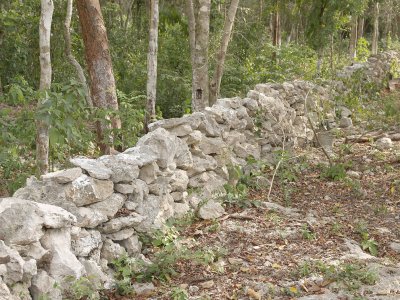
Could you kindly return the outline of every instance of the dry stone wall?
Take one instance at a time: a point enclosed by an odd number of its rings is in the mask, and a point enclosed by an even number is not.
[[[46,294],[49,299],[62,299],[61,289],[54,288],[55,283],[62,284],[66,276],[80,277],[86,274],[95,279],[98,285],[112,286],[112,272],[107,264],[124,254],[144,259],[138,234],[160,229],[168,218],[181,216],[191,210],[196,210],[200,217],[206,219],[220,216],[225,212],[220,203],[214,199],[225,192],[223,186],[229,179],[229,166],[234,165],[244,166],[249,156],[259,159],[270,159],[274,150],[289,147],[301,146],[304,142],[313,138],[313,133],[307,125],[307,114],[315,121],[322,112],[325,102],[332,103],[333,97],[340,90],[303,81],[295,81],[281,84],[258,84],[245,98],[219,99],[214,106],[181,118],[158,121],[150,125],[150,132],[141,138],[136,146],[116,155],[100,157],[96,159],[81,157],[71,159],[72,168],[44,175],[39,180],[33,177],[29,178],[25,187],[20,189],[10,198],[0,198],[0,299],[38,299]],[[382,81],[388,72],[393,54],[383,54],[356,68],[362,68],[375,79]],[[343,71],[342,76],[351,76],[354,67]],[[343,88],[343,83],[334,85]]]

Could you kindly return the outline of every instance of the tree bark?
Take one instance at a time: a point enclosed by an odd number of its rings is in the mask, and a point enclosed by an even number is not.
[[[200,111],[204,110],[206,106],[209,106],[209,87],[208,64],[209,32],[210,12],[211,0],[196,0],[196,11],[194,5],[193,0],[187,0],[187,11],[189,26],[189,36],[192,65],[192,111]]]
[[[273,15],[272,26],[272,43],[275,48],[276,49],[281,47],[281,25],[278,0],[275,3],[275,10]],[[272,58],[276,63],[277,59],[277,54],[276,50],[274,50],[272,54]]]
[[[376,55],[378,52],[378,47],[379,29],[379,3],[378,1],[375,5],[374,10],[374,23],[373,28],[372,47],[372,54]]]
[[[47,96],[47,92],[51,86],[52,71],[50,51],[50,45],[51,29],[54,5],[52,0],[41,0],[41,13],[39,29],[40,64],[40,84],[39,89],[43,92],[44,98],[39,99],[38,104],[38,110],[40,110],[45,102],[48,101]],[[48,172],[49,162],[49,123],[39,117],[36,121],[37,134],[36,139],[36,156],[38,171],[41,174],[45,174]]]
[[[222,38],[220,48],[217,57],[217,62],[213,77],[211,81],[210,88],[210,98],[209,103],[211,107],[215,103],[220,92],[220,87],[223,74],[224,64],[228,46],[230,39],[233,27],[238,6],[240,0],[232,0],[225,20]]]
[[[90,89],[94,106],[102,110],[107,111],[106,116],[104,121],[96,121],[98,144],[103,154],[110,154],[113,148],[114,137],[110,130],[121,128],[120,119],[116,116],[109,113],[118,111],[115,81],[113,71],[106,30],[100,7],[99,0],[76,0],[77,7],[85,49],[85,57],[88,69],[90,80]]]
[[[350,43],[349,50],[349,55],[351,60],[353,60],[356,58],[356,54],[357,36],[357,16],[352,16],[351,21]]]
[[[150,17],[149,45],[148,51],[147,62],[147,99],[145,119],[145,127],[147,132],[147,125],[152,121],[156,119],[156,111],[155,107],[156,99],[157,69],[157,62],[158,40],[158,34],[159,12],[159,0],[151,0]]]
[[[357,40],[363,37],[364,31],[364,25],[365,21],[364,17],[358,17],[357,28]]]
[[[87,105],[92,108],[93,104],[91,98],[90,92],[85,76],[84,72],[80,64],[75,58],[72,53],[71,48],[71,33],[70,35],[71,27],[71,23],[73,4],[73,0],[67,0],[67,9],[66,18],[64,24],[64,32],[65,50],[65,54],[71,64],[75,69],[78,76],[79,81],[84,89],[85,97]]]

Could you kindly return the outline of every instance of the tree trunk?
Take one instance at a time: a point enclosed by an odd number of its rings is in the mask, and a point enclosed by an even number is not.
[[[353,60],[356,58],[356,53],[357,35],[357,18],[356,16],[352,16],[351,21],[350,43],[349,51],[350,59]]]
[[[211,0],[196,0],[196,11],[193,0],[187,0],[187,10],[189,25],[189,35],[191,55],[192,65],[192,111],[200,111],[204,110],[206,106],[209,106],[209,87],[208,64],[209,32],[210,12]]]
[[[67,9],[66,18],[64,24],[64,30],[65,50],[65,54],[71,64],[75,69],[79,80],[84,90],[86,102],[88,106],[92,108],[93,104],[91,98],[90,92],[85,76],[84,72],[81,66],[77,60],[76,60],[71,51],[71,39],[70,30],[72,14],[73,4],[73,0],[67,0]]]
[[[118,105],[116,93],[116,89],[108,43],[106,30],[100,7],[99,0],[76,0],[77,7],[85,49],[85,57],[88,68],[90,80],[90,86],[93,103],[95,107],[104,110],[108,110],[107,115],[111,111],[118,112]],[[113,147],[114,138],[111,132],[112,129],[119,129],[121,126],[119,118],[115,116],[108,116],[102,121],[96,121],[98,144],[103,154],[109,154]]]
[[[228,12],[227,17],[225,20],[221,44],[217,57],[217,62],[213,78],[210,85],[210,98],[209,103],[211,107],[215,103],[220,92],[220,87],[223,74],[224,64],[228,46],[231,35],[234,22],[239,2],[239,0],[232,0]]]
[[[275,48],[276,49],[281,47],[281,25],[278,1],[276,1],[275,6],[275,10],[273,15],[272,26],[272,43]],[[272,53],[272,57],[273,61],[277,62],[277,53],[275,49]]]
[[[379,3],[378,1],[375,5],[374,10],[374,23],[373,28],[372,47],[372,54],[376,55],[378,52],[378,47],[379,29]]]
[[[357,40],[363,37],[364,31],[364,27],[365,19],[363,17],[359,17],[358,19],[357,28]]]
[[[155,107],[156,99],[157,68],[158,35],[159,9],[159,0],[151,0],[150,17],[149,46],[147,60],[147,99],[145,119],[145,127],[147,132],[147,125],[152,121],[156,119],[156,111]]]
[[[40,64],[40,84],[39,88],[43,93],[44,98],[39,99],[38,104],[38,110],[40,110],[45,102],[48,101],[47,96],[47,91],[51,88],[52,69],[51,65],[50,46],[51,29],[54,5],[52,0],[41,0],[41,13],[39,29]],[[48,163],[49,153],[49,124],[42,118],[38,118],[36,121],[37,132],[36,141],[36,155],[38,171],[40,174],[44,174],[48,172],[49,162]]]

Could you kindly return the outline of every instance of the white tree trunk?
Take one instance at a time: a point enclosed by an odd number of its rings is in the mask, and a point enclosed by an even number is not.
[[[351,60],[353,60],[356,58],[357,52],[356,54],[357,38],[357,16],[352,16],[351,21],[350,43],[349,50],[349,55]]]
[[[220,47],[219,51],[217,55],[217,62],[213,77],[211,81],[210,88],[210,98],[209,103],[211,107],[214,104],[219,96],[220,92],[220,87],[223,74],[224,64],[228,46],[230,39],[233,27],[238,6],[240,0],[232,0],[225,20],[222,38]]]
[[[193,0],[187,0],[187,10],[189,25],[189,36],[191,52],[192,66],[192,111],[201,111],[205,109],[205,107],[209,105],[209,87],[208,64],[209,32],[210,12],[211,0],[196,0],[196,10]]]
[[[52,73],[50,50],[50,42],[52,19],[54,8],[53,0],[41,0],[41,13],[39,29],[40,64],[40,90],[44,92],[45,98],[39,99],[38,104],[38,110],[42,107],[43,103],[47,101],[47,95],[46,91],[50,90]],[[49,124],[45,121],[37,118],[36,123],[37,130],[36,143],[36,155],[38,170],[40,174],[44,174],[48,172],[49,140]]]
[[[84,90],[86,102],[89,107],[93,108],[93,103],[91,99],[90,91],[82,68],[78,61],[74,57],[71,50],[71,36],[70,32],[73,4],[73,0],[67,0],[67,9],[66,18],[64,24],[64,32],[65,50],[65,54],[72,65],[75,69],[79,80]]]
[[[372,48],[372,54],[376,55],[378,52],[378,47],[379,29],[379,3],[378,1],[375,5],[374,12],[374,25],[373,29]]]
[[[145,127],[147,128],[148,123],[156,119],[156,111],[155,107],[156,99],[157,72],[157,62],[158,40],[158,34],[159,12],[159,0],[151,0],[150,17],[149,46],[148,50],[147,63],[147,100],[145,122]]]

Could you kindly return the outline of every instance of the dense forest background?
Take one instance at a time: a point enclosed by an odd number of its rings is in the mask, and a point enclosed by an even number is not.
[[[400,2],[396,0],[280,0],[241,0],[236,15],[224,66],[220,97],[242,96],[258,82],[279,82],[296,79],[317,80],[335,79],[337,70],[350,63],[365,61],[370,54],[379,50],[400,49]],[[85,100],[85,90],[78,79],[75,69],[67,59],[64,26],[67,10],[67,1],[55,1],[51,33],[51,51],[52,81],[45,105],[38,106],[37,102],[44,94],[39,88],[40,79],[39,46],[39,28],[41,5],[39,0],[13,0],[0,2],[0,195],[10,194],[23,183],[28,175],[35,173],[36,120],[44,120],[49,126],[50,151],[50,170],[64,164],[71,155],[95,155],[99,152],[93,127],[96,120],[103,119],[108,112],[90,109]],[[108,37],[117,91],[119,109],[116,113],[122,122],[114,143],[117,148],[123,149],[134,144],[143,131],[146,105],[147,62],[151,8],[150,1],[142,0],[100,1]],[[186,0],[159,0],[157,87],[156,108],[157,118],[173,118],[191,112],[192,84],[192,70]],[[214,71],[224,26],[231,2],[227,0],[211,0],[208,53],[210,76]],[[72,13],[71,34],[71,51],[84,70],[86,65],[82,35],[75,6]]]

